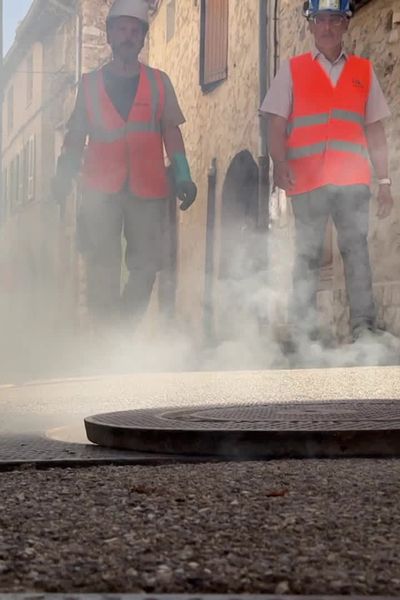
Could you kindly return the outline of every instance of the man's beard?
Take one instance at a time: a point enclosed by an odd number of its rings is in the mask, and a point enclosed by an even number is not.
[[[113,48],[114,55],[119,57],[125,62],[132,62],[137,60],[140,50],[134,45],[125,43]]]

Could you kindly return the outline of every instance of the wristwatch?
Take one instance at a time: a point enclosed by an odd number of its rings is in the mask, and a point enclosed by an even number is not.
[[[388,178],[384,178],[378,179],[378,184],[381,185],[391,185],[392,183],[392,182],[391,178],[387,177]]]

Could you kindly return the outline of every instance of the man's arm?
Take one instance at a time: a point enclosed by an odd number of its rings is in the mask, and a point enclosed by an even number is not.
[[[162,132],[165,149],[168,157],[171,163],[174,174],[176,187],[176,194],[181,201],[180,210],[187,210],[193,203],[197,195],[197,189],[192,179],[189,166],[186,155],[185,147],[180,127],[185,121],[184,115],[181,110],[172,84],[168,76],[162,72],[165,91],[165,104],[163,113],[161,118]]]
[[[163,138],[166,152],[171,163],[174,174],[176,186],[176,192],[178,197],[182,202],[180,206],[180,210],[187,210],[193,203],[197,195],[197,190],[196,186],[192,180],[190,169],[186,156],[185,148],[183,138],[179,126],[168,126],[163,132]]]
[[[183,138],[179,126],[168,126],[163,132],[163,136],[165,148],[169,159],[173,163],[173,158],[176,153],[186,154]]]
[[[272,83],[260,108],[260,116],[268,119],[268,149],[274,165],[274,181],[275,185],[289,192],[294,182],[286,157],[287,123],[292,109],[293,93],[293,85],[289,61],[283,61],[277,74]]]
[[[289,192],[294,183],[294,179],[287,160],[286,153],[287,127],[287,119],[278,115],[270,114],[268,116],[268,142],[270,155],[273,161],[274,173],[274,181],[275,185],[284,190]]]
[[[365,130],[369,151],[370,158],[376,175],[378,179],[385,179],[389,177],[389,167],[388,148],[386,136],[382,121],[378,121],[366,125]],[[384,218],[390,214],[393,206],[393,199],[391,193],[390,184],[379,185],[378,199],[378,206],[377,217]]]
[[[63,144],[62,150],[57,162],[56,174],[53,183],[53,192],[62,203],[70,192],[73,180],[79,172],[81,164],[83,151],[85,146],[88,130],[88,123],[83,88],[80,84],[78,91],[75,107],[67,125],[67,129]]]

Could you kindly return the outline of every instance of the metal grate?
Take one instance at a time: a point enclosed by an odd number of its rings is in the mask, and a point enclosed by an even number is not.
[[[231,431],[333,431],[376,430],[400,429],[400,400],[378,400],[360,401],[344,400],[339,401],[280,403],[262,405],[234,406],[194,407],[187,409],[159,409],[116,412],[91,417],[85,420],[93,424],[136,429],[143,429]]]
[[[129,411],[99,415],[85,419],[86,433],[92,442],[112,448],[131,449],[142,452],[173,453],[244,459],[249,458],[328,458],[350,456],[388,457],[400,455],[400,401],[392,400],[349,401],[271,403],[264,405],[238,406],[194,407],[188,409],[166,409]]]

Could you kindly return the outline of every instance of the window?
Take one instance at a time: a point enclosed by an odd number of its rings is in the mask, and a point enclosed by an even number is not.
[[[8,170],[6,167],[3,172],[2,179],[2,186],[3,186],[1,199],[0,206],[0,225],[6,221],[7,215],[7,207],[8,185]]]
[[[12,130],[14,126],[14,90],[13,85],[9,90],[7,96],[7,122],[8,132],[9,134]]]
[[[27,196],[29,201],[33,200],[35,196],[35,180],[36,158],[36,137],[32,136],[29,141],[28,160],[28,182],[27,189],[28,191]]]
[[[19,158],[18,156],[13,159],[11,164],[10,183],[9,191],[10,189],[9,198],[9,208],[11,213],[14,212],[18,202],[18,193],[19,171]]]
[[[17,159],[18,161],[18,180],[17,199],[17,203],[20,207],[24,202],[24,163],[23,165],[24,156],[23,151],[18,155]]]
[[[33,80],[34,76],[33,71],[33,54],[31,53],[28,57],[26,63],[26,77],[27,77],[26,81],[27,89],[26,98],[27,106],[32,102],[33,96]]]
[[[166,9],[166,41],[167,43],[171,40],[174,35],[175,31],[176,8],[176,4],[175,0],[169,0]]]
[[[26,203],[28,199],[28,192],[29,170],[29,141],[24,146],[22,157],[22,203]]]
[[[201,9],[201,33],[200,38],[201,42],[200,55],[200,84],[204,92],[213,89],[220,82],[226,79],[228,72],[228,20],[229,16],[228,7],[229,0],[202,0]]]

